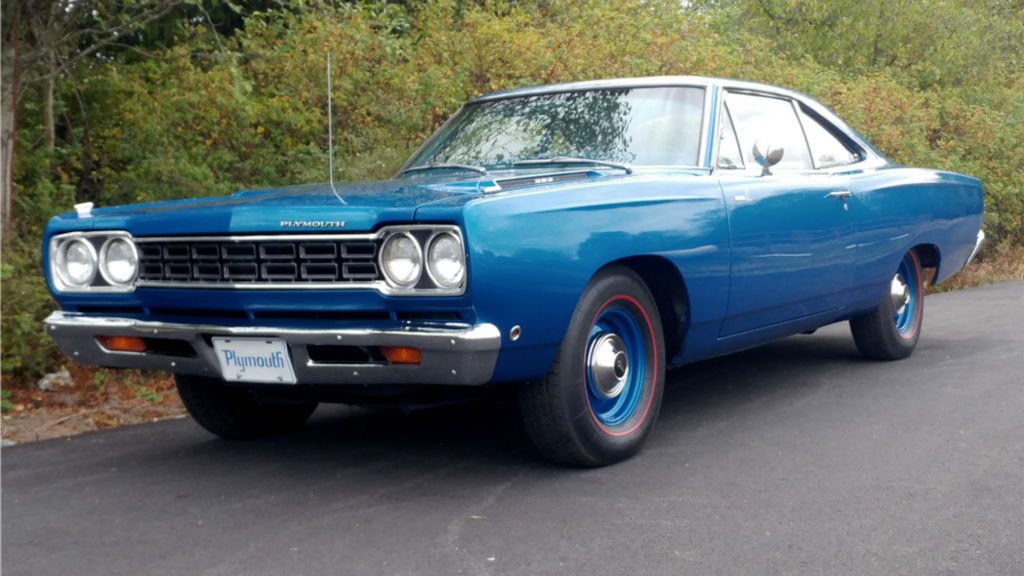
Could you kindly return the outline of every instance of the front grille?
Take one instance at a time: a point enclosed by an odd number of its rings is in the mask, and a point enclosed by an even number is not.
[[[243,238],[219,239],[164,239],[149,241],[143,238],[135,240],[140,256],[140,284],[204,284],[209,285],[331,283],[369,283],[382,279],[376,263],[379,240],[372,238],[346,239],[342,237],[291,240],[286,237],[250,240]]]

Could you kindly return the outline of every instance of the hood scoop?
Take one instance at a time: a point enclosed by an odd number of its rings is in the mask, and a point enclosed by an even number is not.
[[[532,176],[523,176],[506,179],[501,179],[496,181],[502,190],[507,190],[532,186],[539,185],[586,180],[592,177],[591,171],[583,171],[565,172],[553,174],[548,174]]]

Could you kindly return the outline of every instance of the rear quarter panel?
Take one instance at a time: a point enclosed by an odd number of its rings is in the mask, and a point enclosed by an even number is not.
[[[498,194],[470,202],[464,207],[464,223],[469,254],[470,294],[479,320],[496,324],[504,337],[495,379],[501,381],[535,378],[545,374],[563,337],[577,302],[591,277],[607,264],[632,256],[655,255],[667,259],[680,270],[692,301],[690,328],[686,337],[688,352],[711,346],[726,307],[729,266],[729,238],[724,202],[716,182],[707,175],[678,175],[660,177],[635,175],[602,182]],[[523,329],[519,341],[508,340],[509,329],[518,324]],[[417,215],[429,218],[429,210]]]
[[[858,224],[857,245],[858,262],[854,278],[853,308],[872,309],[884,295],[901,258],[909,249],[922,244],[935,246],[940,254],[935,284],[945,280],[963,267],[975,245],[977,233],[981,225],[983,206],[983,190],[979,179],[950,172],[891,166],[864,175],[855,181],[855,201],[850,203],[851,210],[856,210]]]

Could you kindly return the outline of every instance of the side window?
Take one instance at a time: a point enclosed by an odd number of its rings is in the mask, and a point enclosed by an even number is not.
[[[781,146],[784,150],[783,158],[772,170],[805,170],[813,168],[806,140],[791,102],[785,99],[772,97],[739,93],[728,93],[727,103],[734,124],[745,163],[748,167],[757,165],[752,152],[755,142],[762,138],[776,146]]]
[[[813,117],[800,110],[800,116],[809,144],[815,167],[820,169],[850,164],[860,160],[859,154],[852,152]]]
[[[719,144],[717,167],[721,169],[740,169],[744,166],[742,154],[730,116],[727,106],[723,106],[720,125]]]

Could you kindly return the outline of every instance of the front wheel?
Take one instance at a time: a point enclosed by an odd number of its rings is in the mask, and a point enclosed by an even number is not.
[[[913,351],[919,339],[923,320],[924,296],[923,273],[919,258],[913,250],[904,256],[890,283],[890,291],[874,311],[866,315],[855,318],[849,322],[856,346],[865,357],[878,360],[895,360],[908,357]]]
[[[273,403],[262,401],[249,390],[226,386],[222,381],[198,376],[175,374],[175,382],[182,402],[194,420],[207,431],[227,439],[250,439],[294,431],[300,429],[318,405],[314,400],[289,403]]]
[[[530,438],[544,456],[557,463],[580,466],[601,466],[625,459],[638,451],[651,431],[659,411],[663,392],[665,367],[663,332],[656,304],[645,284],[632,270],[624,267],[612,267],[602,271],[591,281],[577,305],[565,337],[547,376],[541,380],[523,384],[520,389],[520,401],[524,423]]]

